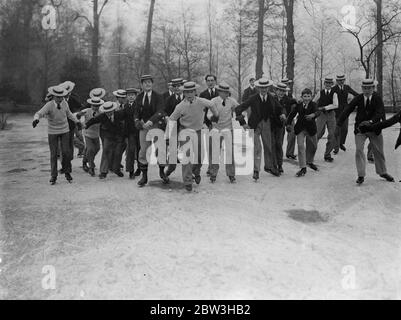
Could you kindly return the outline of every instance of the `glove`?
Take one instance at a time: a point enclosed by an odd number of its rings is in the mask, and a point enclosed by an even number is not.
[[[143,125],[144,125],[143,121],[135,120],[135,125],[138,130],[143,130]]]
[[[396,142],[395,149],[397,149],[401,144],[401,130],[400,133]]]
[[[213,115],[210,120],[213,124],[213,122],[216,123],[219,121],[219,117],[217,116],[215,116]]]
[[[37,124],[38,126],[39,120],[38,121],[37,119],[33,121],[32,124],[33,128],[36,128]]]
[[[291,125],[287,125],[286,127],[286,131],[289,133],[291,133],[293,129]]]

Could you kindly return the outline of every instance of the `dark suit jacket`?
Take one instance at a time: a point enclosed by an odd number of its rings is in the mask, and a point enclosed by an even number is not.
[[[253,89],[250,87],[249,87],[245,89],[242,97],[242,102],[244,102],[249,99],[252,95],[254,95],[258,93],[256,87]]]
[[[288,116],[294,108],[296,106],[297,102],[296,100],[292,98],[287,95],[286,95],[280,100],[278,100],[279,102],[282,106],[283,107],[286,114]]]
[[[263,120],[261,107],[262,101],[259,94],[252,96],[246,101],[239,105],[235,110],[237,116],[237,120],[240,122],[241,126],[247,123],[241,114],[249,108],[251,109],[251,113],[248,120],[248,124],[251,129],[256,129],[260,122]],[[282,123],[280,119],[280,115],[284,114],[283,109],[279,102],[273,97],[269,94],[267,94],[268,100],[269,115],[273,127],[282,127]]]
[[[115,139],[119,138],[124,136],[124,128],[122,125],[123,115],[118,112],[114,112],[114,122],[112,122],[106,114],[102,113],[95,117],[91,119],[86,123],[86,127],[89,127],[95,124],[100,123],[100,136]]]
[[[400,111],[392,117],[384,121],[378,122],[375,124],[369,127],[370,131],[376,132],[375,131],[387,128],[392,126],[398,122],[401,123],[401,111]]]
[[[79,98],[75,95],[71,95],[67,103],[68,103],[70,111],[73,113],[75,113],[81,111],[84,107],[79,100]],[[73,131],[75,128],[75,124],[72,120],[68,119],[68,122],[70,131]]]
[[[343,123],[356,108],[357,112],[355,120],[355,128],[354,132],[355,134],[359,133],[359,126],[362,122],[366,121],[370,121],[374,124],[381,121],[385,115],[384,105],[383,101],[379,95],[375,92],[374,92],[371,99],[370,106],[366,111],[364,100],[364,96],[365,95],[361,94],[355,97],[341,114],[337,122],[337,126],[342,126]],[[381,132],[381,129],[377,129],[375,132],[378,136]]]
[[[294,131],[295,135],[301,134],[300,133],[305,130],[311,137],[317,134],[317,128],[315,120],[321,113],[318,109],[316,102],[311,101],[305,110],[303,103],[298,103],[289,115],[287,121],[287,125],[291,125],[294,119],[298,114],[298,119],[294,127]],[[315,119],[307,120],[304,116],[315,114]]]
[[[170,91],[166,91],[168,92],[164,92],[162,96],[163,96],[164,101],[168,101],[167,100],[170,96]]]
[[[139,135],[139,131],[137,129],[135,125],[135,112],[136,106],[135,101],[132,106],[127,102],[122,110],[114,112],[116,113],[118,118],[123,118],[124,120],[124,132],[125,136],[129,136],[130,134]]]
[[[146,110],[143,105],[144,91],[137,96],[136,100],[135,119],[139,120],[143,120],[145,123],[150,120],[155,124],[162,120],[165,116],[164,107],[164,102],[163,97],[154,91],[152,91],[151,99],[150,103],[150,107]]]

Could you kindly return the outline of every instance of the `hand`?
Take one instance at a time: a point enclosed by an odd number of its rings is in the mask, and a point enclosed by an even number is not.
[[[32,124],[33,128],[36,128],[37,124],[38,126],[39,120],[37,119],[33,121]]]
[[[135,127],[139,130],[143,130],[144,121],[143,123],[143,121],[135,120]]]
[[[280,116],[280,120],[284,123],[285,123],[287,119],[285,115],[283,114],[281,115]]]
[[[307,115],[306,114],[305,119],[309,121],[314,120],[315,116],[314,114],[309,114],[311,115]]]
[[[371,122],[369,121],[364,121],[360,123],[359,127],[366,127],[371,125]]]
[[[249,125],[247,124],[245,124],[242,126],[244,130],[247,130],[251,129]]]
[[[143,129],[146,130],[148,130],[153,126],[153,122],[149,120],[150,121],[148,121],[143,125]]]
[[[81,119],[82,115],[78,113],[77,115],[76,113],[76,117],[79,121]]]
[[[294,130],[293,129],[291,125],[287,125],[286,127],[286,131],[289,133],[290,133]]]

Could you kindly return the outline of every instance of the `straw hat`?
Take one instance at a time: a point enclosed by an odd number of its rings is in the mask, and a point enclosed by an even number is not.
[[[105,102],[100,108],[99,111],[102,113],[112,112],[118,109],[118,104],[114,102],[108,101],[109,102]]]
[[[284,83],[280,82],[280,83],[274,85],[275,88],[279,90],[286,91],[290,91],[290,87],[289,89],[288,86]]]
[[[105,103],[102,99],[95,97],[88,99],[87,101],[90,105],[99,106],[103,105]]]
[[[183,86],[180,87],[180,90],[184,92],[187,91],[192,91],[200,88],[200,86],[194,82],[190,81],[186,82],[185,82]]]
[[[74,83],[70,81],[65,81],[65,82],[60,84],[60,86],[66,89],[68,93],[70,93],[74,90],[75,86],[75,83]]]
[[[218,91],[225,92],[229,92],[231,91],[229,85],[223,82],[224,83],[221,83],[216,86],[216,90]]]
[[[378,84],[377,81],[376,81],[372,79],[364,79],[362,82],[362,87],[374,87]]]
[[[265,88],[269,87],[273,85],[273,81],[270,80],[266,78],[262,78],[257,81],[256,80],[255,86],[261,88]]]
[[[127,93],[126,90],[120,89],[119,89],[115,91],[114,90],[113,94],[115,97],[120,98],[125,98],[127,97]]]
[[[64,87],[60,86],[53,86],[48,89],[48,93],[53,96],[58,97],[64,97],[69,93]]]
[[[106,94],[106,90],[102,88],[95,88],[90,91],[89,95],[92,99],[94,97],[98,98],[103,99]]]

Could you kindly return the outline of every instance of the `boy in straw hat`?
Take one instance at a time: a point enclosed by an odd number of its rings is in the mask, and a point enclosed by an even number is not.
[[[342,113],[339,118],[337,125],[336,133],[338,134],[344,122],[355,109],[356,107],[357,111],[355,122],[355,134],[356,154],[355,158],[358,175],[357,184],[360,185],[365,182],[366,170],[366,158],[364,152],[365,142],[368,138],[371,143],[375,159],[376,174],[390,182],[394,182],[394,178],[387,173],[384,153],[383,148],[383,137],[380,126],[373,132],[369,132],[363,133],[359,128],[364,126],[379,123],[383,117],[384,112],[384,104],[382,98],[374,91],[375,85],[375,81],[371,79],[366,79],[362,81],[362,88],[363,94],[356,96]]]
[[[113,162],[113,167],[111,168],[114,173],[120,177],[125,176],[121,170],[122,166],[122,158],[125,151],[126,151],[127,145],[126,138],[127,140],[126,131],[126,127],[125,120],[120,120],[120,126],[125,129],[121,131],[122,135],[117,136],[118,140],[115,151],[115,162]],[[127,94],[126,90],[120,89],[113,92],[113,94],[117,100],[118,107],[117,111],[124,110],[127,102]]]
[[[119,142],[119,138],[122,134],[123,129],[120,123],[122,119],[121,115],[120,115],[114,111],[118,111],[118,104],[114,102],[105,102],[100,108],[100,114],[97,116],[89,120],[86,124],[85,129],[88,129],[92,126],[96,124],[100,124],[100,137],[102,141],[102,145],[103,149],[100,167],[100,172],[99,179],[105,179],[110,169],[110,167],[114,167],[116,162],[119,164],[118,159],[116,159],[115,152],[116,147]]]
[[[190,193],[193,189],[193,176],[194,174],[196,184],[200,184],[201,180],[200,174],[203,160],[202,143],[202,138],[201,131],[204,123],[205,115],[205,109],[210,109],[214,115],[214,120],[218,121],[218,112],[214,104],[210,101],[196,96],[196,90],[200,87],[194,82],[188,80],[180,89],[183,93],[185,98],[182,102],[178,104],[169,119],[169,132],[170,142],[176,141],[178,137],[172,137],[171,134],[177,126],[178,119],[180,123],[180,136],[185,140],[179,139],[181,145],[187,147],[189,143],[192,147],[193,154],[188,155],[188,151],[186,156],[190,158],[184,160],[182,166],[182,175],[186,190]]]
[[[117,112],[124,120],[124,133],[127,145],[126,152],[126,170],[129,174],[129,179],[135,179],[135,177],[140,175],[139,164],[136,172],[135,169],[135,161],[138,161],[139,143],[139,132],[135,125],[135,119],[136,99],[138,94],[141,90],[134,88],[126,88],[127,98],[128,101],[125,105],[123,109]]]
[[[336,117],[335,110],[338,109],[338,97],[337,93],[333,89],[334,82],[333,78],[326,77],[324,81],[324,89],[319,92],[316,96],[313,101],[317,103],[320,111],[322,112],[316,121],[317,123],[317,135],[318,141],[322,138],[324,134],[327,126],[328,133],[327,142],[324,157],[325,162],[333,162],[334,160],[331,155],[331,151],[332,152],[336,145],[336,139],[335,135],[336,125]]]
[[[143,75],[141,78],[141,83],[143,92],[138,95],[136,101],[136,105],[135,120],[136,126],[139,131],[140,148],[139,155],[139,163],[142,174],[142,177],[138,183],[139,187],[144,187],[148,182],[148,168],[147,149],[152,146],[152,141],[147,141],[146,137],[150,129],[154,129],[159,127],[159,121],[165,116],[164,109],[164,104],[163,97],[153,90],[153,77],[150,75]],[[164,172],[165,164],[159,164],[159,172],[160,178],[164,181],[166,181],[166,177]]]
[[[100,138],[99,136],[100,124],[96,124],[84,130],[85,148],[83,162],[83,170],[89,173],[92,177],[95,176],[95,165],[94,161],[96,156],[100,149]],[[99,98],[94,97],[87,100],[87,103],[92,107],[84,109],[77,114],[77,118],[80,119],[83,115],[85,123],[92,119],[96,117],[100,114],[99,107],[104,104],[103,100]]]
[[[67,90],[60,86],[50,87],[48,91],[54,98],[43,106],[34,116],[34,120],[32,124],[35,129],[41,118],[47,117],[48,122],[48,137],[50,152],[51,176],[50,182],[53,186],[56,182],[58,174],[57,165],[57,154],[59,142],[61,142],[62,164],[67,181],[70,182],[73,180],[71,176],[71,157],[69,139],[69,127],[67,119],[69,119],[80,126],[80,122],[71,112],[64,98],[68,94]]]
[[[245,130],[250,129],[255,130],[254,135],[254,172],[253,179],[258,182],[259,178],[262,150],[262,145],[260,141],[262,138],[265,166],[265,171],[275,176],[279,177],[280,173],[278,169],[276,158],[273,148],[275,144],[272,132],[278,124],[285,120],[285,115],[283,109],[276,99],[269,93],[269,88],[272,88],[273,82],[267,79],[263,78],[256,82],[256,87],[258,88],[259,94],[251,96],[249,99],[236,108],[236,115],[238,120]],[[252,109],[247,124],[242,113],[249,108]]]
[[[337,75],[336,80],[336,84],[333,88],[333,91],[337,93],[338,99],[338,109],[335,110],[336,116],[336,121],[338,121],[338,118],[348,105],[348,100],[350,93],[354,98],[359,94],[349,86],[350,85],[345,84],[346,79],[345,75]],[[339,133],[336,137],[336,144],[334,150],[334,154],[338,154],[340,149],[343,151],[347,151],[345,145],[348,132],[348,128],[349,124],[348,117],[344,122]]]
[[[226,170],[226,175],[228,176],[231,183],[236,183],[235,174],[234,149],[234,144],[232,119],[235,108],[239,105],[237,101],[231,97],[229,97],[231,91],[229,85],[223,82],[219,84],[216,88],[218,92],[219,96],[211,100],[215,106],[219,115],[218,121],[214,123],[215,118],[211,116],[211,121],[213,124],[213,129],[211,133],[211,137],[209,140],[209,162],[211,165],[210,179],[212,183],[216,182],[216,178],[219,170],[220,159],[220,155],[223,139],[225,140],[226,164],[225,166]]]

